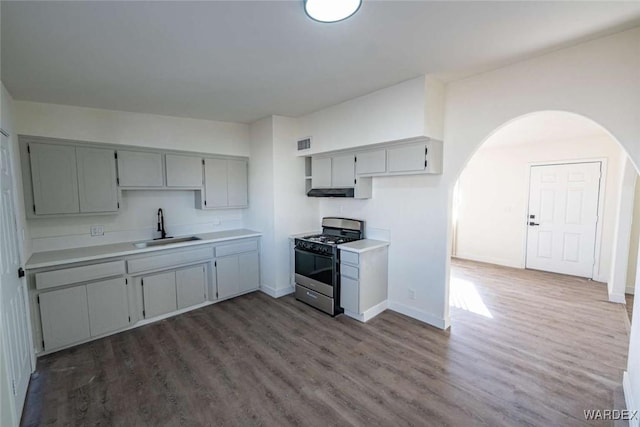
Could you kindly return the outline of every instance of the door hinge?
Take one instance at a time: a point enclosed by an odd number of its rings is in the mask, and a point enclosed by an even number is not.
[[[354,157],[354,163],[357,163],[357,157],[358,156]]]
[[[428,153],[428,147],[425,147],[425,157]]]
[[[216,298],[218,298],[218,292],[216,292]]]
[[[40,298],[38,294],[37,299],[37,303],[40,304]]]
[[[217,261],[214,261],[214,267],[217,267]]]
[[[16,395],[16,392],[15,381],[16,380],[12,379],[12,388],[14,396]]]
[[[120,206],[120,204],[118,201],[117,203],[117,207],[119,210]]]
[[[131,318],[132,317],[128,316],[128,321],[131,322]]]
[[[355,180],[354,178],[354,184],[358,183],[357,182],[356,178]]]
[[[426,169],[427,166],[427,160],[425,160],[424,165]]]
[[[129,279],[125,278],[125,284],[128,285],[128,280]]]
[[[114,158],[117,159],[118,157],[117,152],[114,152]]]
[[[205,199],[204,204],[206,206],[207,206],[207,202]]]
[[[18,278],[21,278],[25,276],[25,273],[23,268],[21,266],[18,270]]]
[[[37,205],[33,204],[33,211],[35,214],[36,210],[36,206]]]
[[[141,286],[144,286],[144,279],[141,279]]]
[[[117,181],[117,185],[121,184],[120,183],[119,178],[117,178],[116,181]]]
[[[27,145],[27,150],[30,155],[30,145]]]
[[[202,159],[202,165],[205,165],[205,161],[206,160]]]
[[[143,310],[143,317],[147,318],[146,317],[146,312],[147,311]]]
[[[42,347],[44,351],[45,348],[45,343],[43,338],[42,343]]]

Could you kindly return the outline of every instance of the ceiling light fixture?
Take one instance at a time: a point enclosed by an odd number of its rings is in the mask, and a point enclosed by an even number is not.
[[[311,19],[325,23],[330,23],[344,20],[355,14],[359,9],[362,3],[362,0],[304,0],[305,12]]]

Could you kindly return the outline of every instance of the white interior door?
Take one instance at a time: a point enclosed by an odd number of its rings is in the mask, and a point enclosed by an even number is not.
[[[529,208],[526,267],[534,269],[591,278],[595,259],[596,227],[597,227],[601,169],[601,162],[532,166],[530,174]]]
[[[20,258],[15,215],[9,141],[6,136],[0,135],[0,251],[0,312],[2,316],[0,326],[2,345],[6,351],[6,355],[13,396],[15,403],[16,419],[20,418],[32,369],[31,364],[30,338],[26,299],[26,290],[22,280],[18,276],[18,271],[20,267]]]

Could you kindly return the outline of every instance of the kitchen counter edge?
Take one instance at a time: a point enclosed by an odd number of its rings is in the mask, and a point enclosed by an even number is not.
[[[253,237],[259,237],[263,234],[254,230],[244,229],[238,229],[215,232],[195,234],[196,238],[200,236],[201,240],[197,240],[172,244],[164,246],[137,248],[133,247],[135,242],[127,242],[105,245],[101,245],[78,248],[66,249],[33,253],[25,265],[25,270],[32,270],[82,262],[125,256],[175,249]],[[73,253],[81,251],[88,255],[78,255]],[[177,238],[184,236],[174,236]]]
[[[350,252],[361,253],[376,249],[390,245],[390,242],[378,240],[370,239],[363,239],[339,245],[338,244],[338,249],[344,250]]]

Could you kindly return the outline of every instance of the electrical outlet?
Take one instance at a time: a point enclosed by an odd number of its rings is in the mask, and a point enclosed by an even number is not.
[[[410,288],[408,291],[409,295],[409,299],[413,300],[417,299],[416,298],[415,290]]]
[[[96,225],[98,226],[91,226],[90,229],[90,235],[93,236],[103,236],[104,234],[104,226],[100,225]]]

